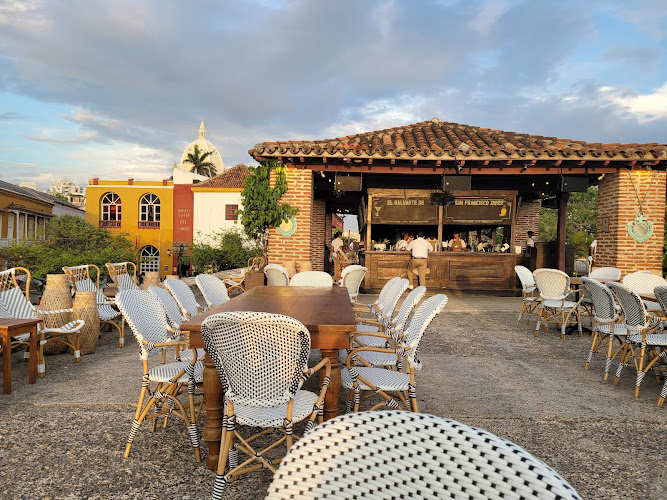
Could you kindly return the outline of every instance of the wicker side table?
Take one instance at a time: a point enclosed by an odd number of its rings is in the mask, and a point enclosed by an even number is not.
[[[77,291],[74,302],[74,308],[79,314],[81,319],[85,321],[85,325],[80,331],[80,352],[82,355],[96,352],[96,347],[99,337],[100,327],[100,323],[96,299],[96,292],[88,291]]]
[[[47,274],[47,280],[37,313],[39,314],[39,309],[50,310],[71,309],[73,306],[69,277],[64,274]],[[44,315],[40,317],[47,328],[56,328],[72,320],[71,313],[66,313]],[[49,342],[43,346],[43,354],[61,354],[67,351],[67,346],[59,342]]]

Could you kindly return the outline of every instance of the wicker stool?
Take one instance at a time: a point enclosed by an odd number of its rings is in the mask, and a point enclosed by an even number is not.
[[[301,272],[312,271],[312,266],[311,262],[307,261],[303,262],[297,262],[296,266],[297,268],[297,272]]]
[[[80,350],[81,354],[89,354],[95,352],[97,343],[99,338],[100,324],[98,309],[96,301],[96,292],[88,291],[77,291],[74,302],[74,308],[80,315],[81,319],[85,321],[85,325],[80,331]]]
[[[64,274],[47,274],[47,280],[37,313],[39,314],[39,309],[50,310],[71,309],[73,305],[70,287],[69,277]],[[46,328],[58,328],[72,320],[71,313],[67,312],[68,313],[43,315],[39,316]],[[43,350],[44,354],[61,354],[67,352],[67,346],[57,342],[50,342],[44,345]]]
[[[160,280],[160,276],[159,272],[146,272],[142,283],[140,287],[143,290],[147,290],[151,286],[161,286]]]

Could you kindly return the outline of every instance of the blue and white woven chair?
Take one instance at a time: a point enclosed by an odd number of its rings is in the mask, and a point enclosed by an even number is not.
[[[645,270],[632,273],[625,276],[622,281],[623,285],[640,296],[651,296],[656,286],[667,286],[667,280],[650,272]],[[659,314],[661,314],[662,310],[659,303],[655,301],[643,299],[647,311]]]
[[[230,300],[227,288],[224,282],[215,276],[207,274],[200,274],[196,276],[195,281],[205,300],[209,308],[222,304]]]
[[[570,279],[568,275],[560,270],[543,268],[535,270],[533,274],[541,299],[538,308],[538,317],[535,329],[535,337],[539,334],[540,325],[544,325],[546,332],[551,321],[561,328],[561,338],[565,340],[566,326],[571,323],[577,325],[580,337],[582,332],[579,309],[579,304],[581,300],[577,301],[569,300],[572,292],[570,288]]]
[[[399,278],[399,280],[394,281],[383,298],[375,309],[373,318],[356,317],[356,321],[357,325],[362,325],[369,324],[374,327],[377,326],[385,326],[390,321],[396,306],[400,298],[409,286],[409,280],[404,278]],[[368,330],[373,332],[373,329]]]
[[[347,405],[348,411],[359,411],[361,400],[367,395],[380,395],[384,400],[369,409],[374,410],[384,406],[390,409],[401,409],[418,412],[415,376],[415,371],[421,369],[421,363],[417,357],[419,345],[425,331],[435,317],[446,305],[448,298],[443,294],[438,294],[427,299],[417,308],[408,326],[404,331],[402,342],[396,347],[391,348],[373,347],[362,347],[353,349],[347,358],[346,365],[341,374],[341,385],[348,390]],[[393,353],[396,357],[396,363],[404,367],[404,372],[380,367],[366,366],[357,366],[358,362],[357,357],[363,358],[366,354],[373,352],[389,354]],[[393,398],[389,393],[394,393],[398,399]]]
[[[434,415],[392,411],[379,411],[350,414],[336,417],[318,426],[292,447],[283,460],[269,488],[266,500],[316,500],[383,499],[451,499],[580,500],[578,493],[553,469],[518,446],[487,431]]]
[[[195,386],[203,382],[203,365],[195,356],[189,361],[178,361],[164,364],[164,356],[167,350],[178,347],[187,347],[187,342],[170,326],[163,307],[153,294],[147,291],[137,290],[121,290],[116,297],[116,302],[132,331],[140,347],[143,372],[141,392],[127,441],[124,457],[128,458],[133,443],[140,426],[144,421],[153,420],[153,430],[155,430],[158,418],[173,416],[180,418],[187,428],[191,444],[194,448],[196,460],[200,462],[200,443],[197,426],[201,405],[195,406]],[[160,360],[153,366],[149,366],[149,358],[160,354]],[[178,397],[183,393],[187,394],[187,404],[182,403]]]
[[[652,368],[657,360],[661,357],[657,350],[667,345],[667,335],[655,333],[659,330],[659,319],[648,312],[646,306],[637,293],[622,284],[616,283],[610,283],[610,287],[622,310],[627,331],[626,343],[621,353],[621,360],[614,379],[614,385],[617,384],[624,367],[633,362],[636,372],[635,390],[634,395],[638,398],[640,386],[648,370]]]
[[[264,273],[266,277],[268,285],[273,286],[289,286],[290,281],[287,269],[281,265],[277,264],[269,264],[264,267]]]
[[[303,271],[305,272],[296,273],[290,281],[290,286],[315,287],[329,287],[333,286],[333,277],[327,273],[320,271]]]
[[[206,309],[198,303],[194,294],[188,285],[179,279],[169,278],[164,281],[164,286],[172,295],[178,304],[184,317],[188,319],[198,315],[198,314]]]
[[[593,307],[592,344],[584,368],[588,370],[594,353],[602,351],[606,352],[606,361],[604,371],[604,380],[608,379],[609,372],[613,361],[622,350],[626,342],[627,330],[625,325],[619,317],[619,309],[616,305],[612,292],[607,286],[594,279],[590,278],[582,278],[582,286]],[[618,340],[619,346],[615,352],[613,348],[614,340]]]
[[[532,272],[524,266],[518,265],[514,267],[514,268],[522,286],[522,301],[516,325],[518,327],[522,317],[525,315],[537,314],[538,305],[540,300],[539,295]]]
[[[16,319],[43,319],[48,315],[67,315],[71,320],[57,327],[47,327],[41,322],[37,324],[39,339],[37,357],[37,372],[40,377],[45,377],[45,363],[43,351],[44,345],[49,342],[59,342],[71,348],[74,354],[75,362],[80,362],[79,333],[85,323],[74,309],[46,310],[36,309],[29,300],[29,284],[31,280],[31,275],[28,269],[20,267],[16,267],[0,272],[0,317]],[[28,346],[30,333],[16,336],[11,344]],[[20,289],[16,277],[17,273],[26,275],[26,285],[25,292]],[[26,352],[23,357],[28,357]]]
[[[310,335],[305,326],[295,319],[281,315],[256,312],[230,312],[211,315],[202,322],[201,334],[207,350],[215,365],[225,390],[222,438],[213,498],[221,498],[226,484],[238,476],[264,467],[274,472],[281,458],[271,458],[267,453],[284,443],[288,450],[297,437],[293,433],[293,424],[307,420],[306,431],[313,427],[316,417],[322,422],[323,406],[330,375],[330,361],[327,357],[311,369],[307,365],[310,348]],[[323,386],[318,394],[300,389],[306,379],[323,368],[325,369]],[[281,431],[279,439],[261,450],[253,448],[255,439],[273,430]],[[238,426],[247,426],[261,429],[257,434],[244,439]],[[239,450],[248,458],[239,460]]]
[[[341,285],[347,288],[350,298],[353,303],[357,301],[359,290],[359,288],[367,273],[367,267],[354,264],[344,268],[341,274]]]
[[[371,304],[365,304],[357,302],[353,303],[354,314],[358,316],[362,314],[375,314],[375,312],[384,299],[389,290],[394,286],[394,284],[402,279],[399,275],[387,281],[381,290],[377,300]]]
[[[99,287],[99,283],[100,271],[98,266],[92,265],[71,266],[71,267],[66,266],[61,269],[68,275],[75,291],[80,291],[95,292],[96,296],[96,301],[100,323],[108,325],[117,329],[119,337],[119,348],[124,347],[124,322],[120,311],[115,308],[115,300],[107,298]],[[95,270],[96,281],[93,281],[90,275],[90,267]]]
[[[124,290],[138,290],[140,289],[136,281],[136,265],[132,262],[121,262],[119,263],[106,263],[106,265],[109,275],[119,291]]]

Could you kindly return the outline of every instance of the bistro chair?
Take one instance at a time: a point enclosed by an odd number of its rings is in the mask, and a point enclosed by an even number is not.
[[[579,309],[579,301],[568,300],[572,291],[570,287],[570,279],[567,274],[560,270],[544,268],[535,270],[533,274],[540,296],[540,302],[538,306],[538,317],[535,329],[535,337],[539,334],[540,325],[544,324],[546,333],[548,326],[551,321],[561,328],[561,338],[565,339],[566,326],[570,323],[577,325],[580,337],[582,332]]]
[[[383,303],[378,310],[374,319],[368,318],[356,318],[356,332],[376,332],[381,331],[386,333],[394,327],[394,323],[391,319],[397,304],[400,298],[407,289],[410,281],[406,279],[402,279],[395,283],[385,297]],[[416,304],[415,299],[420,298],[425,294],[426,288],[422,286],[412,290],[404,302],[406,316],[397,321],[406,321],[409,313]],[[367,338],[362,336],[356,337],[355,341],[360,343],[360,345],[366,345],[370,341],[374,346],[378,343],[376,338]],[[415,293],[415,289],[420,289],[420,291]]]
[[[266,500],[340,500],[372,498],[393,499],[405,498],[418,499],[502,499],[580,500],[578,493],[553,469],[515,444],[486,431],[438,416],[395,411],[381,411],[350,414],[336,417],[318,426],[292,447],[283,460],[269,488]]]
[[[304,271],[306,272],[297,273],[290,279],[290,286],[320,287],[333,287],[333,278],[327,273],[320,271]]]
[[[168,417],[173,415],[183,420],[188,432],[191,444],[195,451],[195,459],[200,462],[200,444],[197,425],[201,404],[195,407],[195,385],[203,383],[203,365],[194,355],[190,361],[179,361],[168,363],[160,363],[151,368],[148,359],[157,354],[162,355],[162,362],[167,349],[187,347],[187,341],[183,340],[170,325],[162,305],[151,292],[139,290],[121,290],[116,297],[116,301],[133,333],[140,347],[143,372],[141,392],[127,441],[124,457],[128,457],[137,432],[144,421],[153,420],[153,430],[155,430],[158,418],[162,416]],[[187,391],[187,405],[181,402],[178,396]]]
[[[524,266],[518,265],[514,268],[522,286],[522,301],[516,325],[518,327],[522,317],[524,315],[536,314],[538,307],[540,298],[539,295],[532,272]]]
[[[81,320],[78,313],[73,309],[45,310],[38,309],[29,301],[29,284],[31,280],[31,275],[28,269],[21,267],[16,267],[0,272],[0,317],[16,319],[38,319],[42,320],[37,326],[39,338],[37,353],[29,354],[37,356],[37,372],[40,377],[45,377],[44,345],[50,342],[59,342],[71,348],[76,362],[80,362],[79,333],[85,322]],[[66,314],[71,320],[57,327],[45,327],[43,320],[45,316],[55,314],[62,316]],[[15,336],[11,346],[22,345],[28,347],[30,333]],[[21,291],[16,276],[17,272],[26,275],[26,282],[25,291]]]
[[[418,412],[415,375],[415,371],[421,369],[421,363],[416,356],[422,336],[433,319],[445,306],[448,300],[446,295],[438,294],[427,299],[418,307],[404,333],[401,343],[394,347],[361,347],[353,349],[346,360],[346,367],[341,372],[341,385],[348,390],[347,405],[348,411],[358,412],[361,401],[367,395],[380,395],[385,401],[376,404],[369,409],[374,410],[386,405],[387,409],[403,409],[409,411]],[[359,362],[358,357],[363,359],[364,354],[369,352],[394,354],[396,364],[404,367],[404,371],[395,370],[371,366],[357,366]],[[394,393],[397,398],[392,397],[387,393]]]
[[[132,262],[122,262],[120,263],[106,263],[106,265],[109,275],[119,291],[124,290],[138,290],[139,288],[136,281],[136,265]]]
[[[226,303],[230,298],[224,282],[215,276],[208,274],[200,274],[196,276],[195,281],[207,304],[208,308]]]
[[[108,325],[117,329],[119,337],[119,348],[124,347],[124,322],[121,312],[115,308],[115,300],[107,298],[99,287],[99,283],[100,271],[98,266],[92,265],[73,266],[71,267],[65,266],[62,268],[65,274],[69,276],[71,282],[75,292],[82,291],[95,292],[96,296],[96,301],[100,323]],[[96,275],[96,281],[93,281],[90,276],[90,268],[94,268]]]
[[[312,428],[316,418],[322,421],[324,399],[330,378],[330,360],[326,357],[313,368],[307,366],[310,349],[310,334],[302,323],[287,316],[257,312],[229,312],[211,315],[203,321],[201,328],[202,338],[218,372],[225,394],[221,447],[213,494],[213,499],[220,499],[227,483],[242,474],[264,468],[274,472],[281,458],[270,458],[271,451],[284,443],[288,451],[298,437],[293,434],[293,424],[307,420],[306,432]],[[313,374],[324,368],[324,382],[319,394],[301,390],[303,383]],[[275,430],[281,431],[280,438],[262,450],[253,447],[255,439]],[[242,437],[240,426],[258,427],[260,432],[250,437]],[[247,459],[240,461],[238,451],[246,455]]]
[[[367,268],[363,266],[355,264],[353,264],[344,268],[341,274],[341,285],[347,288],[350,298],[353,303],[357,301],[359,290],[359,288],[367,273]]]
[[[662,406],[667,395],[667,376],[665,376],[665,367],[664,365],[666,361],[664,357],[665,353],[667,353],[667,334],[664,333],[664,327],[661,333],[661,341],[662,345],[661,349],[661,353],[663,365],[663,375],[665,379],[657,404],[660,408]],[[663,311],[663,317],[667,317],[667,287],[659,286],[654,289],[654,294]]]
[[[593,354],[601,351],[606,352],[606,360],[603,379],[607,381],[612,362],[623,348],[626,342],[627,330],[625,325],[620,319],[619,312],[610,288],[595,279],[590,278],[582,278],[582,285],[586,294],[591,301],[593,308],[592,344],[585,365],[585,370],[589,369]],[[613,347],[615,338],[619,344],[618,350],[614,351]]]
[[[164,286],[172,295],[178,304],[184,317],[188,319],[198,315],[202,311],[206,309],[199,305],[190,287],[180,280],[172,278],[169,278],[164,281]]]
[[[623,285],[633,291],[640,296],[653,296],[654,289],[658,286],[667,286],[667,280],[654,274],[649,271],[644,270],[631,273],[625,276],[622,281]],[[658,302],[650,300],[642,299],[648,311],[661,314],[662,310]]]
[[[634,395],[638,398],[640,386],[646,374],[660,358],[660,354],[657,350],[667,348],[667,336],[663,334],[656,334],[658,327],[657,318],[648,312],[644,303],[637,293],[622,284],[616,283],[610,283],[610,287],[622,309],[626,328],[628,332],[625,344],[621,352],[621,360],[614,379],[614,386],[618,383],[623,368],[632,361],[636,370],[636,377]]]
[[[375,314],[375,312],[383,300],[385,300],[385,297],[388,292],[396,282],[402,279],[399,275],[387,281],[381,290],[378,299],[374,303],[370,304],[365,304],[357,302],[353,303],[354,314],[358,316],[365,313],[368,314]]]
[[[271,286],[289,286],[290,281],[287,269],[281,265],[277,264],[269,264],[264,267],[264,273],[266,277],[267,283]]]
[[[575,276],[588,276],[590,272],[591,264],[589,260],[585,258],[579,258],[574,261],[573,268],[573,272]]]
[[[604,281],[608,281],[610,282],[615,281],[619,281],[621,278],[621,270],[615,267],[599,267],[601,268],[596,268],[591,271],[588,276],[589,278]]]

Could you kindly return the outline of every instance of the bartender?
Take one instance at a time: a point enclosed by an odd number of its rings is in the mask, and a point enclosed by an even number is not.
[[[459,233],[453,233],[453,239],[449,240],[448,246],[450,251],[466,251],[467,246],[464,240],[461,240]]]

